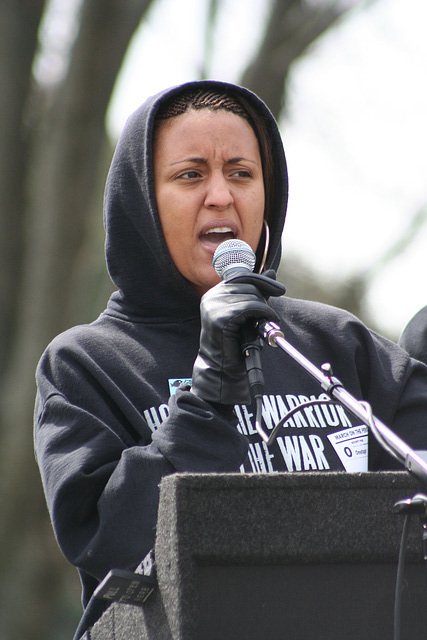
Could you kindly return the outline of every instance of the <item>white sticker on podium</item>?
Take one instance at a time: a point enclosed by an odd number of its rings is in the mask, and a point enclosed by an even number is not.
[[[344,467],[347,472],[363,472],[368,470],[368,427],[363,425],[351,427],[327,436],[340,459]]]

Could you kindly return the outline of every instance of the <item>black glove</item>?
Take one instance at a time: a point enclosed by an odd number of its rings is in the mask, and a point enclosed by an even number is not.
[[[285,292],[285,287],[274,280],[275,274],[272,270],[263,275],[255,274],[236,274],[226,281],[220,283],[208,291],[201,299],[201,328],[199,352],[193,367],[192,392],[209,402],[226,405],[245,404],[250,402],[249,387],[242,350],[242,328],[251,321],[268,320],[277,322],[279,318],[275,312],[267,303],[266,299],[271,296],[282,296]]]

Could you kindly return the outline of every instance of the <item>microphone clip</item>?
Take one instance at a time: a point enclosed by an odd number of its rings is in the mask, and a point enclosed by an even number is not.
[[[264,341],[259,334],[258,327],[254,324],[248,324],[242,328],[242,352],[244,357],[246,370],[247,372],[250,390],[255,399],[262,397],[264,386],[264,380],[260,355],[264,345]]]

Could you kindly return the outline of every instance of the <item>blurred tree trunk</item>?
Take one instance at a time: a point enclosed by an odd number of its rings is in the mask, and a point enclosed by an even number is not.
[[[273,0],[271,11],[263,41],[253,61],[244,72],[241,83],[261,97],[269,107],[275,117],[279,119],[287,99],[286,83],[292,63],[304,54],[312,43],[326,31],[332,27],[334,23],[351,9],[361,4],[360,0],[351,0],[345,3],[334,0],[322,3],[313,3],[302,0]]]
[[[99,264],[103,264],[101,215],[103,182],[110,154],[104,120],[114,83],[132,35],[153,1],[147,0],[82,0],[75,43],[71,50],[65,75],[54,87],[40,86],[31,76],[41,18],[50,3],[46,0],[0,0],[0,297],[0,496],[0,598],[1,640],[60,640],[60,634],[52,631],[69,589],[77,589],[77,576],[73,568],[68,571],[54,540],[48,518],[32,448],[32,414],[35,391],[34,372],[37,360],[48,342],[58,333],[73,324],[92,320],[94,315],[87,310],[96,294]],[[282,108],[286,82],[292,62],[302,54],[316,37],[330,27],[345,10],[336,3],[316,3],[276,0],[259,54],[241,82],[261,95],[277,116]],[[81,295],[84,286],[93,284],[94,288]],[[70,625],[74,625],[80,612],[74,612]],[[212,2],[212,18],[218,2]]]
[[[349,0],[345,2],[334,0],[318,3],[304,2],[304,0],[273,0],[270,14],[263,41],[255,58],[245,71],[240,82],[253,91],[265,101],[278,121],[286,110],[287,84],[294,61],[306,54],[311,45],[323,34],[332,27],[350,10],[356,8],[366,8],[373,4],[376,0]],[[377,270],[375,264],[372,269],[360,274],[355,274],[351,279],[341,282],[327,282],[324,277],[320,278],[309,265],[295,256],[287,255],[278,272],[278,277],[286,284],[288,296],[316,300],[348,310],[374,329],[373,319],[369,316],[365,303],[367,291],[371,281]],[[412,240],[413,234],[412,225],[408,223],[408,235]],[[401,250],[405,249],[409,243],[402,243]],[[381,266],[387,263],[384,259]]]
[[[90,231],[94,196],[98,204],[98,214],[102,206],[102,192],[93,193],[99,165],[106,148],[105,115],[116,78],[131,37],[150,4],[150,0],[88,0],[82,4],[78,33],[64,80],[51,90],[36,86],[29,75],[36,50],[40,19],[47,3],[31,0],[3,0],[0,5],[1,78],[2,82],[0,132],[2,194],[0,206],[1,241],[1,352],[2,383],[0,391],[1,410],[0,417],[2,502],[1,507],[0,544],[2,551],[0,563],[2,638],[21,640],[45,638],[49,620],[59,603],[61,574],[57,566],[59,556],[52,538],[33,454],[31,428],[35,390],[34,373],[36,362],[49,340],[70,324],[68,300],[72,297],[73,277],[85,239]]]
[[[29,2],[22,0],[3,0],[0,4],[0,112],[0,192],[1,196],[0,215],[0,374],[4,369],[14,333],[14,326],[19,298],[24,251],[23,232],[23,222],[25,206],[25,192],[24,187],[26,168],[28,164],[28,132],[25,125],[25,111],[28,98],[28,89],[31,83],[31,71],[39,26],[44,6],[44,0],[36,0]]]

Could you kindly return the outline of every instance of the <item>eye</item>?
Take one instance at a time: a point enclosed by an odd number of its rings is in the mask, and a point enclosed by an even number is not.
[[[178,175],[177,178],[187,180],[195,179],[200,177],[200,173],[198,171],[194,170],[189,170]]]
[[[252,175],[250,171],[246,169],[240,169],[230,174],[233,176],[231,177],[242,178],[250,178]]]

